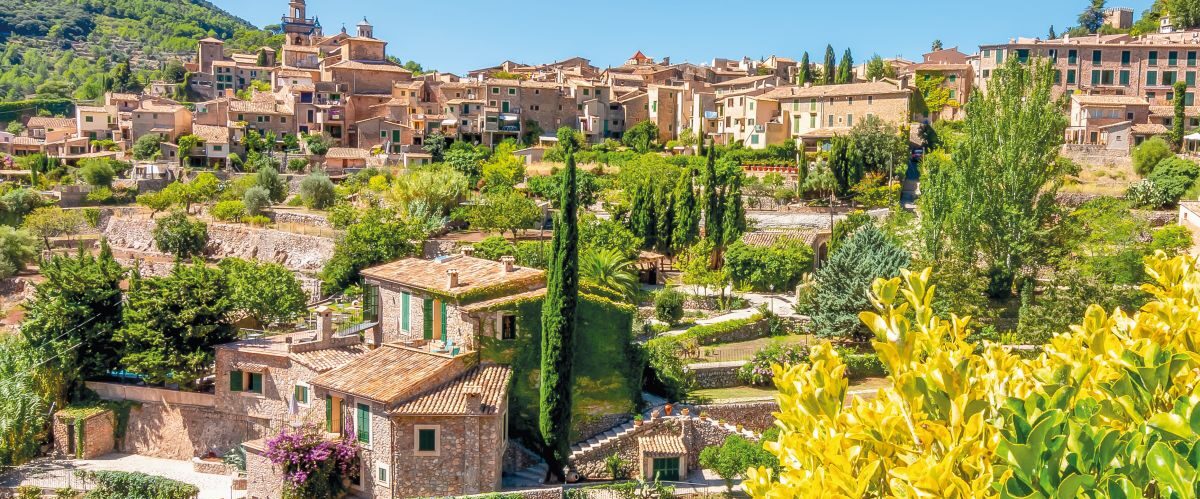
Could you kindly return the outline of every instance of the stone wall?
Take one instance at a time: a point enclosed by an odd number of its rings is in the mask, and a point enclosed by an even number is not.
[[[695,414],[703,414],[714,420],[734,425],[741,425],[745,428],[754,432],[761,433],[773,427],[775,420],[774,414],[780,410],[776,401],[767,401],[727,404],[710,404],[693,406],[691,410]]]
[[[218,455],[223,455],[244,441],[262,438],[272,434],[271,422],[221,412],[213,408],[159,403],[143,403],[131,410],[124,440],[120,446],[120,451],[141,455],[179,460],[188,460],[211,453]]]
[[[281,208],[274,208],[268,214],[274,223],[294,224],[303,225],[321,228],[332,229],[332,225],[324,215],[315,213],[283,209]]]
[[[55,454],[75,458],[87,460],[94,459],[112,452],[116,449],[115,434],[116,419],[113,412],[105,410],[85,419],[81,425],[77,425],[77,421],[65,411],[57,414],[53,421],[54,449]],[[82,449],[77,448],[73,454],[70,448],[72,443],[71,432],[68,427],[76,424],[75,431],[82,432]],[[77,446],[79,442],[78,434],[74,440]]]
[[[247,445],[246,450],[247,490],[246,499],[278,499],[282,497],[282,486],[284,479],[282,471],[271,462],[260,449]]]
[[[681,435],[688,452],[687,469],[699,469],[698,461],[701,450],[707,447],[721,445],[726,437],[736,432],[734,428],[711,421],[707,421],[697,418],[694,413],[688,416],[670,416],[650,420],[632,430],[589,450],[577,453],[571,457],[571,464],[581,477],[592,479],[611,479],[605,466],[605,460],[612,455],[618,455],[625,464],[627,476],[636,477],[641,473],[638,467],[641,460],[639,444],[639,438],[664,434]]]
[[[613,428],[624,424],[632,418],[626,414],[607,414],[605,415],[600,415],[581,421],[574,430],[574,437],[572,444],[582,442],[590,439]]]
[[[541,462],[540,458],[516,440],[511,439],[507,441],[507,446],[503,456],[502,469],[504,473],[511,473],[523,470]]]
[[[1127,167],[1133,165],[1129,149],[1109,149],[1103,146],[1098,146],[1069,144],[1062,147],[1061,155],[1075,162],[1087,165],[1108,166],[1122,166]]]
[[[737,386],[744,384],[738,378],[737,374],[739,370],[748,361],[732,361],[728,362],[693,364],[689,365],[687,369],[694,374],[697,387],[702,389],[717,388],[725,388]]]
[[[535,489],[512,491],[505,491],[501,493],[489,493],[469,496],[462,496],[458,499],[478,498],[485,499],[494,499],[500,494],[504,497],[517,496],[526,499],[562,499],[564,495],[563,487],[552,487],[554,488]]]

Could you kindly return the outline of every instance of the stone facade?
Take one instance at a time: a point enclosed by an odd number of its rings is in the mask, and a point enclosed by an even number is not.
[[[223,455],[245,441],[264,437],[275,432],[269,421],[228,413],[209,407],[203,407],[145,402],[131,410],[127,428],[120,450],[127,453],[178,460],[185,460],[209,454]]]
[[[696,364],[689,365],[687,369],[693,374],[698,388],[707,389],[739,386],[743,384],[737,375],[740,368],[748,361],[733,361],[727,362]]]
[[[501,482],[504,449],[507,438],[506,417],[496,416],[460,417],[428,416],[395,418],[394,455],[395,464],[392,468],[396,490],[407,496],[439,496],[483,493],[498,489]],[[440,440],[437,455],[418,455],[416,451],[416,428],[437,427]],[[481,442],[497,442],[502,444],[492,448],[481,446]],[[438,480],[428,480],[432,476],[438,476]]]
[[[734,425],[740,425],[749,430],[760,433],[774,427],[775,418],[774,414],[780,410],[776,401],[765,401],[732,404],[720,404],[698,405],[691,408],[693,414],[706,414],[710,419]]]
[[[736,429],[710,420],[700,420],[693,411],[691,415],[663,417],[647,421],[640,426],[600,445],[572,455],[571,463],[580,476],[589,479],[611,479],[605,465],[605,460],[612,455],[618,455],[626,465],[626,473],[630,476],[639,476],[639,464],[642,460],[639,439],[646,437],[665,435],[680,436],[687,450],[685,460],[687,469],[699,469],[699,455],[702,448],[721,445],[729,435],[736,433]]]
[[[58,412],[53,420],[54,450],[55,454],[86,460],[94,459],[114,451],[116,447],[115,436],[116,419],[113,411],[105,410],[79,421],[67,411]]]
[[[312,272],[320,271],[332,256],[335,242],[328,238],[239,225],[213,223],[208,226],[209,244],[206,250],[209,256],[216,258],[228,258],[232,257],[278,263],[293,271]],[[103,233],[114,248],[122,248],[159,255],[154,245],[153,230],[156,222],[150,218],[132,217],[112,217],[104,227]]]

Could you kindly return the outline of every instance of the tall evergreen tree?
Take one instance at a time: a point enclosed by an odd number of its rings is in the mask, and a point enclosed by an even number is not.
[[[742,195],[742,182],[743,174],[739,170],[729,175],[723,198],[723,220],[722,224],[723,234],[722,239],[727,244],[732,244],[740,240],[746,229],[746,213]]]
[[[934,52],[943,50],[943,43],[940,39],[936,39],[932,42],[931,47],[931,51],[935,51]]]
[[[64,377],[64,389],[78,393],[83,389],[82,381],[102,374],[117,367],[121,354],[120,343],[113,338],[122,321],[122,296],[119,284],[124,279],[125,271],[114,259],[108,243],[102,242],[100,255],[94,256],[81,250],[76,256],[55,255],[39,268],[46,281],[37,285],[33,296],[25,306],[25,319],[21,326],[21,333],[31,347],[39,351],[40,357],[50,359],[50,368]],[[53,395],[54,400],[64,403],[67,393]]]
[[[260,49],[257,55],[256,64],[258,66],[263,67],[267,66],[268,60],[267,54],[265,49]]]
[[[714,248],[719,248],[723,246],[723,225],[721,190],[721,180],[717,168],[714,148],[710,146],[707,153],[704,180],[704,187],[702,192],[704,208],[704,231],[705,239],[711,242]]]
[[[1048,35],[1048,40],[1054,40],[1058,38],[1054,25],[1049,26]]]
[[[646,182],[633,188],[633,198],[629,216],[629,229],[643,241],[643,247],[647,249],[655,247],[658,239],[657,230],[657,208],[654,190],[654,185],[650,182]]]
[[[838,68],[837,83],[840,84],[852,83],[854,80],[854,64],[851,50],[847,48],[839,64]]]
[[[836,62],[836,56],[834,50],[831,45],[827,45],[824,62],[822,78],[822,83],[826,85],[832,84],[835,80]]]
[[[669,254],[674,246],[672,241],[676,218],[674,193],[671,184],[662,181],[653,189],[655,193],[655,206],[656,224],[655,231],[656,239],[654,247],[659,253]]]
[[[1079,16],[1078,21],[1080,27],[1085,29],[1089,33],[1096,33],[1104,26],[1104,8],[1107,0],[1091,0],[1089,5]]]
[[[807,312],[812,318],[813,331],[817,336],[862,339],[869,334],[857,314],[872,309],[867,293],[875,278],[891,278],[897,276],[900,270],[909,265],[910,257],[908,251],[898,246],[873,224],[868,224],[855,232],[839,249],[832,254],[828,262],[817,272],[812,302],[808,306]]]
[[[806,50],[803,54],[802,58],[797,70],[797,84],[802,86],[807,83],[811,82],[812,78],[810,57]]]
[[[1174,115],[1172,123],[1171,134],[1172,144],[1177,151],[1181,151],[1183,146],[1183,139],[1186,133],[1186,106],[1187,82],[1183,80],[1179,80],[1174,83],[1173,92]]]
[[[694,189],[694,172],[690,167],[683,170],[677,182],[674,193],[675,207],[675,224],[672,235],[673,252],[677,253],[689,247],[699,240],[701,209],[698,205]]]
[[[565,128],[559,131],[560,142],[566,149],[566,159],[560,203],[553,238],[547,280],[547,290],[542,310],[539,428],[544,448],[544,458],[548,465],[547,481],[565,482],[564,468],[569,456],[576,315],[578,296],[578,246],[577,175],[571,136],[574,132]]]
[[[839,136],[832,137],[828,157],[828,163],[831,171],[837,182],[838,195],[846,195],[852,186],[861,178],[861,168],[859,164],[853,142],[849,136]]]

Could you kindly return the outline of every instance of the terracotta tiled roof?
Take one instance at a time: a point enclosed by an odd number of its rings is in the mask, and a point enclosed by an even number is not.
[[[497,365],[483,365],[473,369],[456,379],[401,403],[388,412],[393,415],[459,415],[476,414],[466,407],[467,393],[474,392],[480,394],[480,406],[479,414],[489,415],[498,413],[506,398],[512,374],[511,368]]]
[[[370,155],[370,151],[358,148],[330,148],[327,152],[325,157],[328,159],[369,159]]]
[[[1138,96],[1102,95],[1073,95],[1072,98],[1081,104],[1088,105],[1148,105],[1148,101],[1144,97]]]
[[[1173,106],[1149,106],[1150,115],[1153,117],[1169,118],[1174,116],[1174,110]],[[1195,116],[1200,115],[1200,107],[1187,107],[1184,113],[1188,116]]]
[[[107,113],[107,108],[100,106],[85,106],[81,105],[76,107],[80,112],[103,113]]]
[[[830,138],[835,136],[848,134],[852,131],[852,127],[827,127],[814,130],[801,134],[801,137],[808,138]]]
[[[319,375],[311,381],[312,385],[338,392],[350,394],[390,405],[413,392],[413,387],[421,386],[425,380],[436,378],[443,375],[457,363],[453,358],[390,344],[386,344],[344,366]]]
[[[44,145],[44,140],[31,137],[18,136],[13,139],[12,143],[15,145],[37,145],[39,146]]]
[[[528,299],[534,299],[544,297],[546,293],[546,287],[535,290],[501,297],[474,303],[463,307],[461,310],[468,313],[487,310]]]
[[[246,101],[235,99],[230,101],[230,111],[235,112],[244,112],[262,114],[279,114],[283,112],[278,109],[273,99],[269,101],[259,100]]]
[[[200,42],[205,43],[218,43],[223,44],[225,43],[221,40],[211,37],[207,37],[205,38],[200,40]]]
[[[893,94],[907,94],[910,90],[901,88],[894,84],[884,81],[803,87],[791,86],[777,87],[760,96],[759,99],[774,100],[791,97],[840,97]]]
[[[304,365],[318,372],[324,372],[344,366],[365,355],[371,351],[364,344],[350,346],[322,349],[309,352],[292,353],[288,356],[294,361]]]
[[[193,134],[201,138],[205,143],[214,144],[225,144],[229,143],[229,127],[193,124]]]
[[[140,95],[132,93],[112,93],[110,97],[114,100],[140,100]]]
[[[362,275],[366,277],[396,283],[401,285],[452,296],[456,299],[476,290],[503,287],[510,287],[514,293],[529,291],[545,285],[545,275],[543,271],[531,268],[515,266],[511,272],[504,272],[504,264],[494,261],[471,257],[456,255],[433,260],[408,258],[363,270]],[[458,270],[458,287],[449,289],[448,271]]]
[[[1152,123],[1146,123],[1142,124],[1134,124],[1131,131],[1136,135],[1158,135],[1167,133],[1168,129],[1165,125]]]
[[[148,100],[146,101],[142,101],[138,109],[144,112],[156,112],[173,113],[185,109],[184,107],[178,104],[167,102],[159,102]]]
[[[743,235],[742,240],[745,245],[760,247],[769,247],[781,242],[798,242],[807,245],[812,245],[822,233],[821,231],[800,229],[796,230],[764,231],[749,232]]]
[[[31,117],[27,123],[27,128],[42,128],[59,129],[76,128],[76,120],[73,118],[51,117]]]
[[[372,71],[382,71],[400,73],[410,73],[412,72],[400,66],[395,65],[391,63],[370,63],[358,61],[341,61],[329,67],[335,69],[363,70]]]
[[[681,436],[670,434],[660,434],[647,437],[642,437],[638,439],[639,447],[642,453],[648,457],[671,457],[685,455],[687,451]]]
[[[285,77],[312,77],[312,73],[307,71],[298,70],[280,69],[275,72],[276,76]]]
[[[714,84],[714,87],[725,87],[732,86],[755,83],[756,82],[765,80],[776,77],[773,75],[755,75],[753,76],[746,76]]]

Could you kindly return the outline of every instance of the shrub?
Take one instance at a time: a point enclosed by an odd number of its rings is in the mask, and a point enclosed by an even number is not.
[[[251,216],[257,216],[262,214],[264,210],[271,206],[272,200],[270,192],[265,188],[261,186],[255,186],[246,191],[242,201],[247,214]]]
[[[263,227],[267,226],[271,224],[271,220],[269,217],[262,215],[256,215],[252,216],[246,216],[241,219],[242,222],[249,225],[257,227]]]
[[[727,437],[720,447],[707,447],[702,450],[698,460],[703,468],[715,471],[724,481],[728,490],[732,491],[734,479],[744,474],[747,470],[760,468],[779,469],[779,460],[760,445],[735,434]]]
[[[265,166],[257,170],[255,177],[255,184],[259,187],[266,189],[268,191],[270,200],[274,202],[280,202],[287,198],[288,192],[288,186],[275,168],[269,166]]]
[[[873,225],[867,225],[853,233],[842,246],[835,250],[827,264],[818,271],[812,299],[804,311],[811,317],[814,334],[825,337],[850,337],[861,338],[866,336],[866,331],[857,314],[869,309],[871,305],[867,297],[867,289],[876,278],[890,278],[899,274],[900,269],[908,265],[910,256],[908,251],[897,246]]]
[[[88,184],[94,187],[111,187],[116,174],[108,159],[87,159],[79,169],[78,176]]]
[[[314,209],[322,210],[334,204],[335,198],[335,185],[325,173],[313,172],[302,180],[300,187],[301,198],[305,206]]]
[[[489,236],[474,245],[475,255],[480,258],[499,261],[503,256],[516,256],[517,247],[502,236]]]
[[[87,201],[100,204],[106,204],[112,202],[114,198],[114,194],[110,187],[95,187],[87,194],[86,199]]]
[[[859,379],[869,377],[882,377],[888,374],[885,366],[876,353],[856,353],[845,350],[841,352],[842,361],[846,366],[846,377],[852,379]]]
[[[728,249],[725,255],[725,267],[734,283],[741,287],[760,291],[793,289],[799,282],[802,276],[813,268],[813,252],[811,247],[799,241],[784,240],[767,247],[752,246],[739,241],[734,242]]]
[[[1151,180],[1143,179],[1130,185],[1127,189],[1125,196],[1126,199],[1136,206],[1157,209],[1168,205],[1172,202],[1167,196],[1165,192],[1161,189]]]
[[[1185,227],[1178,225],[1173,225],[1154,231],[1150,247],[1150,251],[1163,251],[1172,256],[1179,254],[1192,246],[1193,242],[1191,231]]]
[[[231,200],[229,201],[222,201],[215,204],[209,213],[216,219],[222,221],[240,221],[246,214],[245,204],[239,200]]]
[[[134,497],[140,497],[158,499],[192,499],[198,496],[200,490],[193,485],[165,478],[138,472],[106,471],[78,471],[75,476],[95,487],[86,495],[90,499],[122,499]]]
[[[351,204],[343,202],[335,205],[330,209],[327,219],[332,227],[336,229],[344,229],[356,223],[358,218],[358,210]]]
[[[317,497],[338,497],[345,489],[344,481],[352,480],[359,474],[360,460],[358,447],[350,438],[351,432],[346,432],[343,439],[335,441],[324,439],[324,432],[313,426],[306,426],[290,433],[286,428],[278,435],[267,440],[267,458],[275,465],[281,467],[284,473],[284,497],[304,498]]]
[[[655,318],[672,326],[677,325],[684,315],[684,306],[685,296],[681,293],[673,288],[665,288],[657,293],[654,300],[655,314]]]
[[[627,474],[626,470],[628,463],[622,459],[619,454],[614,453],[606,457],[604,462],[606,471],[613,480],[622,480],[627,478]]]
[[[299,158],[294,158],[289,160],[287,166],[290,171],[297,172],[301,172],[307,167],[309,163],[307,159]]]
[[[1200,167],[1194,162],[1181,158],[1173,157],[1162,161],[1154,169],[1146,179],[1154,183],[1156,189],[1161,189],[1163,198],[1170,204],[1177,203],[1190,188],[1196,183],[1196,179],[1200,176]]]
[[[1170,145],[1161,137],[1152,137],[1152,138],[1135,147],[1132,153],[1133,164],[1136,173],[1144,177],[1149,175],[1161,161],[1173,156]]]
[[[160,251],[171,254],[179,258],[185,258],[202,253],[208,241],[207,225],[203,222],[198,220],[193,221],[184,212],[176,212],[158,220],[153,233],[156,245]]]
[[[738,379],[745,383],[756,386],[771,386],[774,375],[772,365],[792,366],[807,361],[809,351],[806,347],[798,345],[787,345],[774,342],[755,353],[754,358],[748,363],[739,368]]]

